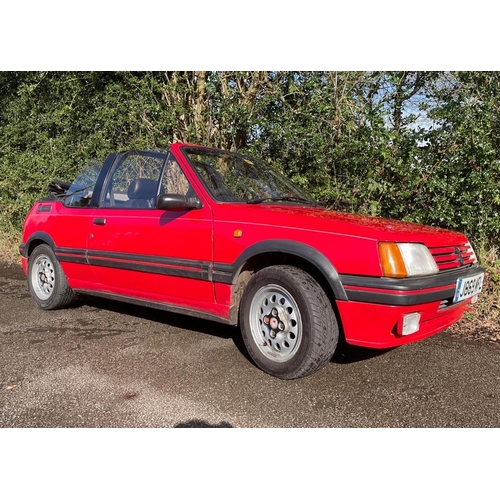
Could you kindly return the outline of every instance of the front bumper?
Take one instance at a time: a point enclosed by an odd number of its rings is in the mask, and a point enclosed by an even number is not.
[[[398,279],[370,278],[343,276],[342,281],[349,301],[336,301],[342,322],[346,341],[351,344],[377,348],[390,348],[423,339],[444,330],[461,319],[464,313],[470,307],[472,297],[457,303],[453,303],[457,279],[470,277],[485,271],[476,265],[465,269],[460,269],[423,278]],[[420,323],[418,331],[408,335],[401,335],[403,318],[410,313],[420,313]]]

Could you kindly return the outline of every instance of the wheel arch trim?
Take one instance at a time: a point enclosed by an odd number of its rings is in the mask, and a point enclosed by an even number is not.
[[[243,267],[251,258],[269,253],[281,253],[285,255],[290,255],[304,259],[316,267],[326,280],[331,288],[337,300],[348,300],[348,298],[341,281],[339,274],[329,259],[323,254],[314,248],[306,244],[294,241],[286,240],[269,240],[259,242],[249,247],[243,251],[233,264],[224,264],[214,263],[213,280],[220,282],[235,285],[239,275]]]
[[[55,252],[57,248],[54,241],[51,236],[44,232],[34,232],[29,238],[26,243],[20,245],[19,250],[22,257],[27,258],[33,249],[33,243],[36,241],[41,241],[51,247],[51,249]]]

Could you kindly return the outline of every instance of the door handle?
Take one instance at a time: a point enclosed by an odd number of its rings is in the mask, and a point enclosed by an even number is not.
[[[105,225],[106,221],[106,219],[104,218],[95,218],[93,221],[94,224],[97,225]]]

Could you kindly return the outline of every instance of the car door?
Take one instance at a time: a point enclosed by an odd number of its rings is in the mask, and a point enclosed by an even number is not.
[[[93,197],[98,195],[95,188],[99,175],[111,166],[115,155],[109,155],[104,164],[92,161],[83,166],[78,175],[61,198],[62,203],[55,204],[51,203],[44,204],[38,208],[39,214],[39,226],[45,234],[50,236],[53,242],[53,247],[58,260],[61,264],[67,277],[70,286],[76,289],[91,290],[95,287],[95,277],[89,268],[86,256],[89,235],[93,212],[97,204]],[[43,220],[40,216],[46,216]]]
[[[107,294],[124,296],[149,301],[172,304],[195,309],[206,309],[206,303],[215,303],[213,286],[209,278],[212,261],[212,240],[213,222],[210,207],[200,203],[200,208],[180,211],[167,211],[155,209],[156,199],[159,193],[181,194],[191,196],[196,194],[172,153],[146,152],[130,152],[118,156],[103,189],[99,206],[93,213],[88,244],[88,259],[100,283],[100,291]]]

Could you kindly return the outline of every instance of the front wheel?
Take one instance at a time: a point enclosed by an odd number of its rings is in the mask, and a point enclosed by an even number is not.
[[[265,372],[282,379],[293,379],[308,376],[325,366],[332,357],[338,343],[339,329],[332,306],[324,290],[308,273],[291,266],[281,265],[266,268],[256,273],[246,287],[240,309],[240,324],[245,345],[254,362]]]
[[[47,244],[41,244],[34,249],[29,258],[28,271],[28,284],[30,293],[35,303],[42,309],[48,310],[64,308],[71,304],[75,298],[75,294],[68,284],[66,277],[52,249]]]

